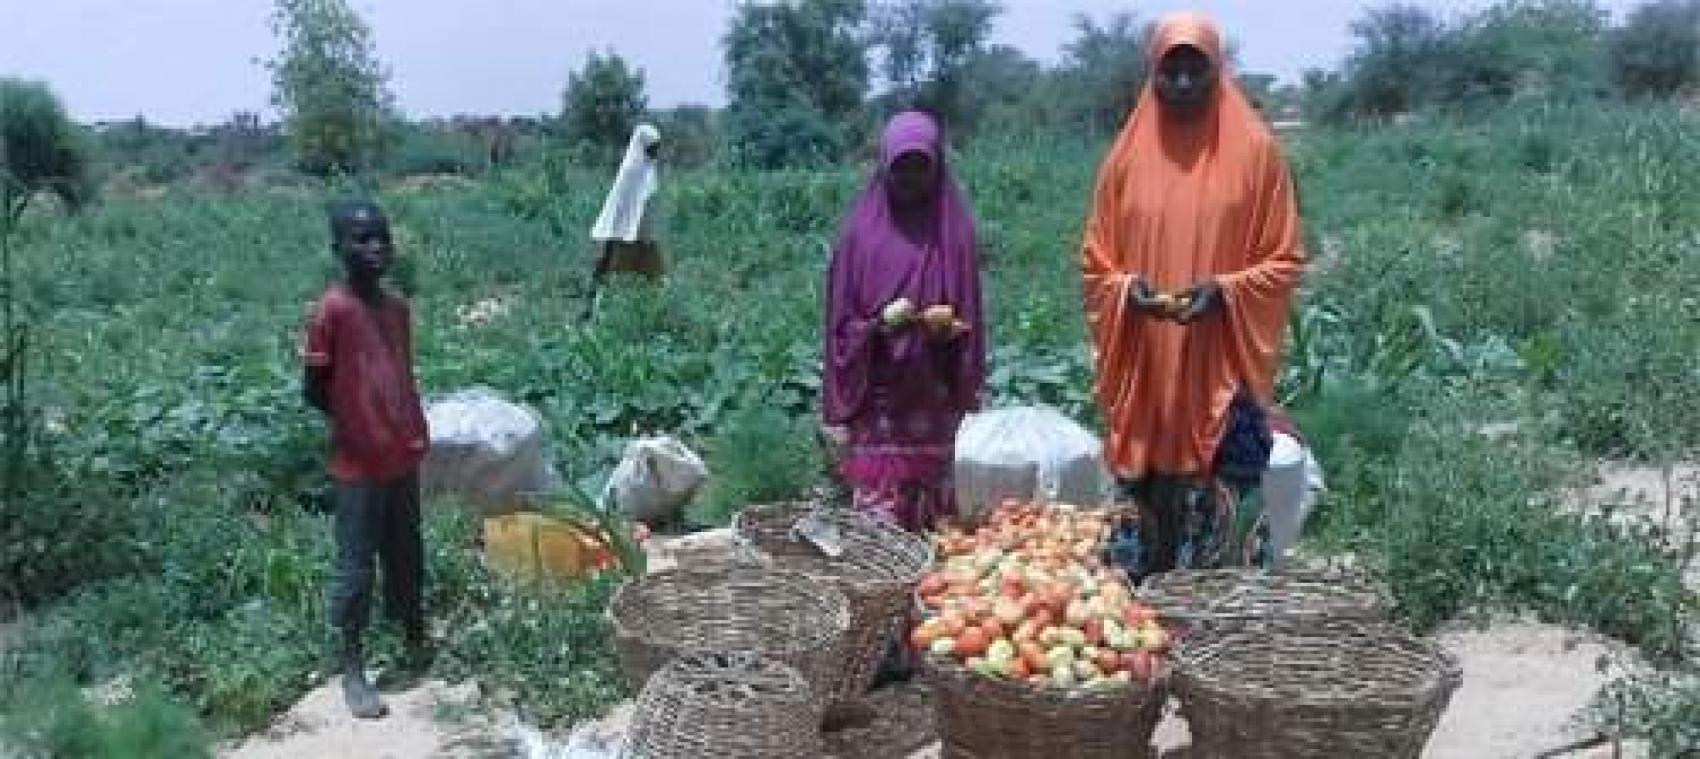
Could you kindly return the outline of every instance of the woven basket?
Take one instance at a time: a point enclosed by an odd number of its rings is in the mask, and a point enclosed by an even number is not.
[[[1390,605],[1386,593],[1363,575],[1318,571],[1273,574],[1243,569],[1226,569],[1169,572],[1149,577],[1139,591],[1140,600],[1151,605],[1166,620],[1185,632],[1225,631],[1245,624],[1285,620],[1294,622],[1342,620],[1383,621],[1389,618]]]
[[[748,652],[724,654],[695,653],[681,657],[656,673],[639,697],[628,738],[626,756],[635,759],[701,759],[705,757],[737,757],[741,759],[815,759],[826,753],[818,727],[817,700],[804,678],[791,666]]]
[[[928,657],[924,671],[933,692],[943,759],[1130,759],[1149,755],[1151,738],[1167,697],[1165,684],[1127,686],[1104,690],[1050,688],[983,676],[936,657]]]
[[[819,696],[836,678],[843,638],[849,621],[848,605],[843,595],[829,585],[795,572],[722,562],[665,570],[627,583],[616,592],[608,606],[621,666],[631,690],[640,691],[653,674],[682,654],[695,651],[721,652],[737,650],[753,650],[797,669]]]
[[[736,535],[772,559],[775,566],[799,572],[837,587],[849,602],[849,627],[835,685],[828,690],[831,700],[841,703],[852,701],[868,690],[892,641],[907,617],[913,594],[922,575],[932,563],[931,545],[924,539],[898,528],[849,511],[823,508],[807,504],[752,506],[741,511],[733,524]],[[794,534],[793,525],[810,513],[818,513],[837,528],[844,549],[839,557],[828,557],[813,544]]]
[[[1187,644],[1180,649],[1173,684],[1192,736],[1194,754],[1200,758],[1267,759],[1362,757],[1417,759],[1462,679],[1457,663],[1445,652],[1386,623],[1305,621],[1294,623],[1251,624],[1209,639]]]

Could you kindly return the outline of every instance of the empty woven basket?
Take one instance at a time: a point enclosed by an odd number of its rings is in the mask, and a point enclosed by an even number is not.
[[[836,678],[849,617],[846,598],[830,585],[796,572],[724,562],[669,570],[633,580],[617,590],[608,608],[622,669],[632,690],[641,690],[652,675],[681,654],[698,651],[721,652],[747,649],[794,667],[819,695]]]
[[[683,656],[659,671],[640,694],[628,739],[626,756],[636,759],[702,759],[708,757],[747,759],[815,759],[825,753],[818,727],[817,700],[802,675],[782,663],[746,651],[721,654],[700,653]]]
[[[1317,571],[1274,574],[1244,568],[1169,572],[1149,577],[1139,592],[1141,600],[1152,605],[1165,620],[1192,631],[1227,629],[1242,624],[1283,620],[1293,622],[1342,620],[1383,621],[1388,618],[1390,605],[1383,590],[1367,578],[1356,574]]]
[[[830,698],[842,702],[852,700],[868,690],[891,641],[907,616],[917,584],[933,560],[929,542],[900,528],[846,510],[825,508],[808,504],[752,506],[739,513],[734,526],[737,536],[771,558],[775,566],[799,572],[837,587],[849,602],[850,621],[835,686],[830,689]],[[843,549],[841,555],[832,558],[793,529],[801,519],[812,514],[834,527]]]
[[[1252,624],[1186,644],[1181,650],[1172,683],[1192,735],[1194,755],[1209,759],[1293,759],[1351,757],[1418,758],[1462,678],[1454,659],[1433,645],[1385,623],[1323,622]]]

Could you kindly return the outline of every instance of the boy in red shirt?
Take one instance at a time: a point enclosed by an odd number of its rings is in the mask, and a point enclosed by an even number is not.
[[[304,350],[306,401],[328,415],[331,429],[330,471],[334,486],[337,561],[329,608],[347,706],[355,716],[371,720],[388,712],[366,674],[362,644],[374,583],[374,559],[382,568],[386,613],[402,627],[408,651],[407,669],[417,671],[428,663],[427,637],[421,600],[424,562],[417,469],[428,447],[427,428],[413,373],[409,307],[404,299],[386,291],[381,282],[394,254],[388,223],[378,205],[364,201],[343,201],[327,208],[334,249],[345,269],[346,281],[330,286],[315,307],[306,331]]]

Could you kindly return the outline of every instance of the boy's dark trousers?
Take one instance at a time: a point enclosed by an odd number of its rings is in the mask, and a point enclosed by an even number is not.
[[[337,640],[338,664],[343,669],[364,667],[362,640],[368,621],[373,592],[375,570],[381,566],[383,598],[387,615],[401,627],[410,650],[424,645],[425,637],[422,597],[424,574],[424,554],[420,523],[420,493],[417,473],[386,484],[354,484],[338,482],[334,484],[336,561],[335,579],[329,600],[330,621]]]

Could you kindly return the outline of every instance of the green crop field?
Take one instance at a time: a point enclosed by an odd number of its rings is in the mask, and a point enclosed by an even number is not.
[[[1598,460],[1682,461],[1700,441],[1700,124],[1674,107],[1518,110],[1471,121],[1431,121],[1367,132],[1305,130],[1289,140],[1314,259],[1293,324],[1283,396],[1316,442],[1333,489],[1307,533],[1307,551],[1351,554],[1388,579],[1404,619],[1419,627],[1486,609],[1525,609],[1635,642],[1654,662],[1685,662],[1696,610],[1693,590],[1683,590],[1680,550],[1667,550],[1654,522],[1625,524],[1581,516],[1561,502]],[[322,513],[323,426],[300,400],[295,342],[308,304],[334,273],[317,190],[255,189],[231,194],[172,189],[149,197],[114,195],[84,213],[26,215],[14,242],[28,311],[45,346],[34,392],[61,491],[26,513],[33,539],[8,547],[4,567],[25,599],[42,601],[27,639],[5,661],[18,677],[0,677],[0,702],[29,700],[20,683],[67,678],[97,684],[120,674],[160,686],[160,699],[189,706],[215,735],[256,730],[317,681],[330,535]],[[557,465],[574,480],[596,488],[629,438],[638,433],[675,433],[705,453],[717,479],[690,512],[697,524],[720,524],[741,504],[806,493],[825,479],[814,439],[821,287],[828,246],[863,176],[858,168],[761,172],[711,167],[673,173],[661,197],[665,246],[674,269],[663,285],[616,284],[587,318],[590,247],[584,236],[607,181],[547,155],[478,180],[390,184],[381,192],[397,226],[404,284],[416,306],[416,351],[423,391],[436,394],[482,384],[536,408],[546,421]],[[1078,239],[1103,142],[982,138],[955,157],[982,226],[997,404],[1051,403],[1095,425],[1080,309]],[[593,715],[623,695],[600,613],[606,581],[570,590],[519,587],[489,576],[467,550],[475,528],[449,504],[431,518],[431,606],[445,651],[440,674],[477,678],[557,726]],[[1667,747],[1694,740],[1694,724],[1664,714]],[[1659,724],[1658,709],[1694,709],[1695,692],[1634,713]],[[467,311],[485,300],[499,304],[482,320]]]

